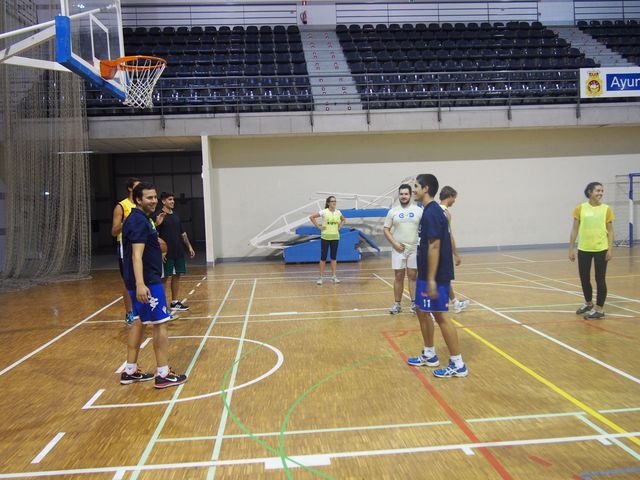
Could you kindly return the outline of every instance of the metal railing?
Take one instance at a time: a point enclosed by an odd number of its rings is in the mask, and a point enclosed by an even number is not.
[[[578,117],[581,100],[579,94],[579,70],[515,70],[458,72],[384,73],[353,75],[350,86],[356,90],[355,101],[353,94],[314,95],[314,76],[245,77],[184,77],[162,78],[154,93],[154,108],[137,110],[124,106],[106,94],[95,91],[87,91],[87,108],[89,116],[114,115],[179,115],[183,114],[232,115],[240,116],[253,113],[273,114],[289,112],[306,112],[312,116],[314,111],[324,110],[325,105],[339,106],[349,105],[351,111],[373,111],[381,109],[423,108],[441,111],[448,108],[501,106],[508,109],[510,115],[512,106],[525,105],[570,104],[575,106]],[[346,86],[338,77],[324,76],[323,86]],[[598,99],[587,101],[635,101],[637,99]]]

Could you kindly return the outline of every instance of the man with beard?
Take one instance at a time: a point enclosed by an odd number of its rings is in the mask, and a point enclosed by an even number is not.
[[[138,367],[137,362],[145,326],[149,324],[153,325],[153,339],[157,368],[155,378],[155,388],[164,388],[180,385],[187,380],[187,375],[174,373],[168,366],[168,338],[167,323],[171,318],[166,302],[164,288],[161,282],[162,266],[162,256],[155,225],[149,217],[155,210],[158,201],[155,187],[148,183],[140,183],[133,190],[133,199],[135,205],[123,226],[122,233],[124,251],[123,264],[123,276],[133,308],[134,322],[128,334],[127,357],[125,368],[121,375],[120,384],[125,385],[154,379],[154,373],[145,373]]]
[[[401,301],[404,289],[405,271],[408,278],[409,291],[412,300],[411,312],[415,314],[416,308],[413,302],[415,298],[415,286],[417,270],[416,257],[416,250],[418,242],[418,229],[423,210],[411,202],[412,188],[407,184],[401,184],[398,191],[398,197],[400,205],[391,209],[386,216],[384,224],[384,235],[392,246],[392,268],[394,272],[394,304],[388,312],[393,315],[401,312]]]

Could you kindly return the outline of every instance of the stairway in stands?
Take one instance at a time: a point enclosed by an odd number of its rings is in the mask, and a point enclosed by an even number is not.
[[[301,29],[302,44],[310,77],[310,82],[316,111],[334,111],[341,112],[362,110],[362,105],[353,79],[335,31],[331,30],[320,30],[309,28]]]
[[[620,67],[634,66],[619,54],[613,51],[590,35],[583,32],[578,27],[566,26],[558,26],[552,28],[559,36],[571,44],[571,46],[577,48],[588,57],[592,58],[603,67],[613,67],[622,66]]]

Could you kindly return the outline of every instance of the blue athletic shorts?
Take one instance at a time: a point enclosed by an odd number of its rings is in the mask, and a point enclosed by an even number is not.
[[[443,285],[437,284],[438,295],[438,299],[430,299],[428,292],[428,281],[418,279],[416,282],[416,296],[415,303],[420,310],[426,312],[447,312],[449,307],[449,300],[450,284],[448,283]]]
[[[142,303],[137,300],[135,290],[129,290],[129,295],[132,302],[134,317],[140,319],[143,324],[158,324],[166,322],[171,319],[169,310],[167,306],[166,298],[163,284],[148,285],[150,292],[149,303]]]

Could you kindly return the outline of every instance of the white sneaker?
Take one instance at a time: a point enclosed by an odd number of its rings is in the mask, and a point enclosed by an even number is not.
[[[397,303],[393,303],[395,304],[390,308],[389,313],[393,315],[397,314],[401,312],[401,305]]]
[[[317,285],[321,285],[323,284],[323,280],[321,276],[320,278],[317,279],[316,282]]]
[[[341,283],[341,281],[335,276],[333,276],[332,279],[333,283]]]
[[[457,301],[453,306],[454,313],[459,313],[463,310],[469,306],[470,302],[469,300],[464,300],[462,301]]]
[[[414,303],[412,303],[410,309],[410,310],[412,314],[416,314],[417,308],[416,304]]]

